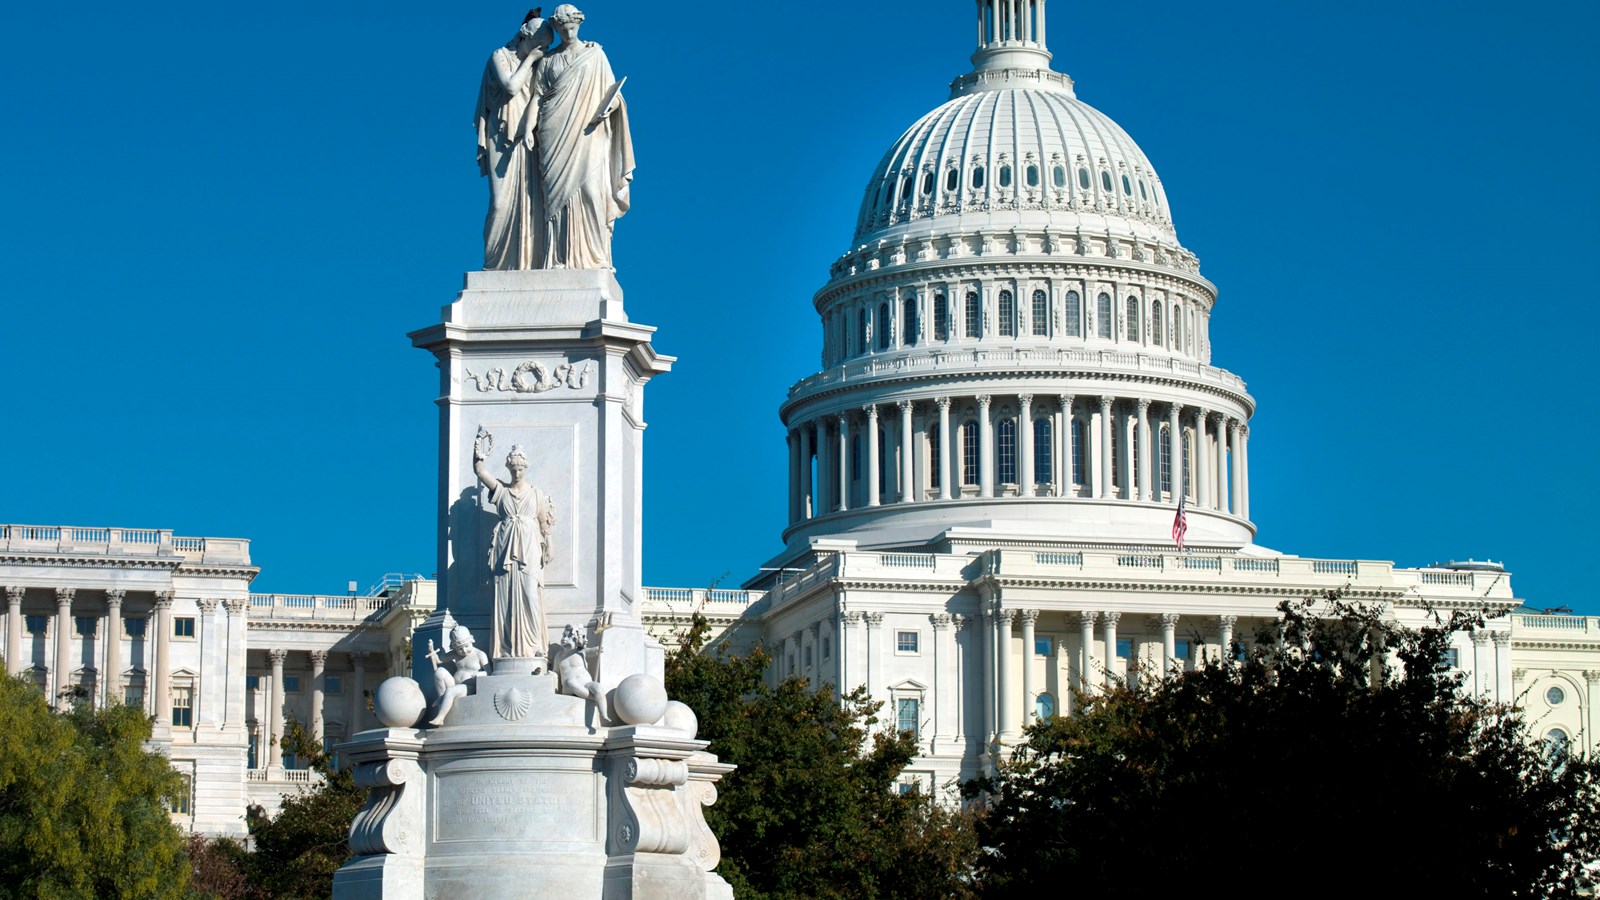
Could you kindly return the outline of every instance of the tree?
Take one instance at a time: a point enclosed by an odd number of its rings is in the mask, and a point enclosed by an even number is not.
[[[151,721],[141,710],[117,704],[97,710],[84,703],[65,713],[53,712],[37,687],[19,678],[0,678],[0,896],[63,898],[182,898],[187,891],[188,869],[180,830],[171,822],[168,803],[187,794],[188,786],[165,757],[144,748],[152,733]]]
[[[290,720],[282,745],[293,748],[319,777],[309,790],[285,797],[278,813],[270,818],[262,807],[252,804],[246,811],[247,822],[254,841],[254,852],[241,860],[250,884],[259,889],[265,897],[286,900],[306,900],[331,897],[333,873],[350,858],[348,839],[351,823],[367,797],[367,791],[356,786],[350,769],[338,767],[332,757],[297,722]]]
[[[1132,879],[1155,878],[1174,890],[1205,884],[1252,893],[1297,893],[1314,884],[1319,891],[1390,896],[1577,897],[1583,862],[1600,858],[1597,764],[1530,741],[1518,711],[1472,697],[1445,661],[1449,635],[1483,619],[1458,615],[1412,631],[1332,595],[1323,601],[1282,605],[1283,619],[1241,659],[1080,698],[1081,713],[1036,724],[994,782],[971,786],[989,793],[990,807],[979,826],[984,853],[979,882],[986,892],[1014,894],[1067,883],[1090,897],[1124,891]]]
[[[802,678],[788,678],[771,687],[764,676],[771,659],[760,647],[745,656],[703,652],[709,625],[697,614],[679,647],[668,659],[666,677],[669,695],[689,705],[700,719],[700,734],[723,761],[740,767],[719,784],[719,798],[706,815],[724,853],[718,869],[741,898],[830,897],[958,897],[970,895],[967,881],[977,848],[967,816],[944,809],[919,793],[896,793],[896,779],[918,750],[911,734],[877,728],[879,705],[860,687],[837,700],[831,690],[817,691]]]

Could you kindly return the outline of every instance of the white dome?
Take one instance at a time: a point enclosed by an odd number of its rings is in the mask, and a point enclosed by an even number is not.
[[[1074,95],[1070,78],[1047,70],[1013,72],[976,72],[956,81],[954,98],[924,116],[901,136],[875,169],[864,198],[856,232],[858,243],[914,231],[974,230],[974,216],[991,218],[990,227],[1030,224],[1030,220],[1051,220],[1057,227],[1105,230],[1176,245],[1170,213],[1160,180],[1146,155],[1118,124]],[[932,219],[919,230],[913,224]]]

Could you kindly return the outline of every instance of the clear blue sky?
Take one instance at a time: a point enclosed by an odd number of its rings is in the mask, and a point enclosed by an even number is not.
[[[471,112],[484,58],[514,31],[526,6],[509,2],[90,3],[13,5],[0,38],[0,261],[4,261],[0,521],[150,527],[252,539],[261,591],[337,592],[390,571],[434,571],[436,378],[432,360],[404,335],[433,321],[480,258],[486,190],[475,169]],[[1141,144],[1165,180],[1180,234],[1222,293],[1213,323],[1214,361],[1246,378],[1260,406],[1251,430],[1252,506],[1263,544],[1295,554],[1419,563],[1468,555],[1506,560],[1519,597],[1600,613],[1592,580],[1599,431],[1592,364],[1600,331],[1591,270],[1599,238],[1597,3],[1428,2],[1087,4],[1053,0],[1049,32],[1058,67]],[[649,388],[644,578],[648,584],[701,586],[725,573],[735,583],[776,550],[785,507],[786,447],[775,409],[791,382],[816,370],[820,340],[810,298],[848,242],[870,168],[906,125],[941,102],[972,51],[971,0],[813,4],[595,2],[583,35],[604,44],[627,84],[639,165],[632,212],[619,223],[616,255],[632,318],[658,326],[657,347],[681,362]]]

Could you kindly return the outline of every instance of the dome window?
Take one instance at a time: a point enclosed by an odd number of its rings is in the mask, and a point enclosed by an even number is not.
[[[1061,165],[1056,165],[1053,170],[1053,180],[1054,186],[1058,189],[1064,189],[1067,185],[1067,179],[1066,168]]]
[[[892,338],[892,332],[890,324],[890,305],[886,302],[879,305],[875,327],[877,338],[877,349],[881,351],[890,349]]]
[[[1153,342],[1158,345],[1163,345],[1162,303],[1158,300],[1152,302],[1151,311],[1151,321]]]
[[[1107,293],[1100,293],[1097,298],[1097,318],[1096,327],[1098,336],[1105,339],[1111,339],[1113,335],[1114,324],[1113,319],[1113,302],[1111,296]]]
[[[1131,197],[1133,191],[1131,182],[1128,176],[1125,173],[1122,177],[1122,185],[1124,194]]]
[[[1088,168],[1080,167],[1078,170],[1078,179],[1080,188],[1086,191],[1090,189],[1091,185],[1090,174]]]
[[[999,172],[999,186],[1002,188],[1010,188],[1012,185],[1012,170],[1010,165],[1001,165]]]
[[[1066,296],[1066,305],[1065,314],[1067,334],[1072,337],[1082,337],[1082,310],[1080,294],[1076,291],[1069,291]]]
[[[1000,420],[997,429],[997,479],[1001,484],[1010,485],[1018,483],[1017,425],[1015,419],[1008,417]]]
[[[1038,166],[1030,163],[1026,168],[1025,175],[1027,186],[1034,189],[1040,185],[1040,174]]]
[[[965,299],[964,322],[965,330],[964,337],[971,338],[977,338],[981,336],[981,311],[979,295],[976,291],[969,291]]]
[[[1133,342],[1138,342],[1140,338],[1140,330],[1139,321],[1140,305],[1137,298],[1131,295],[1126,300],[1125,332],[1126,340]]]
[[[1139,191],[1142,200],[1149,200],[1145,181],[1141,179],[1139,183]]]
[[[903,201],[910,196],[912,188],[912,181],[910,176],[903,175],[899,180],[899,197]]]
[[[1101,181],[1104,192],[1110,193],[1114,191],[1114,187],[1111,174],[1108,170],[1101,170]]]
[[[1004,290],[999,293],[998,301],[999,307],[999,335],[1011,337],[1016,335],[1016,322],[1017,310],[1013,294],[1008,290]]]
[[[934,294],[934,323],[935,339],[941,341],[947,341],[950,337],[949,329],[950,319],[946,298],[943,293]]]
[[[916,344],[917,323],[917,302],[914,296],[906,296],[903,301],[903,307],[901,323],[901,344],[908,347]]]
[[[1048,295],[1042,290],[1034,290],[1032,297],[1032,333],[1036,336],[1047,336],[1050,316]]]
[[[978,485],[978,423],[974,420],[968,420],[961,425],[960,432],[960,441],[962,454],[961,467],[961,485]]]
[[[931,195],[935,187],[935,174],[931,171],[924,174],[921,187],[923,195]]]
[[[985,169],[982,165],[974,167],[972,171],[971,178],[971,185],[974,190],[981,190],[985,184]]]
[[[958,190],[960,186],[960,170],[952,168],[946,172],[945,187],[946,192],[954,192]]]

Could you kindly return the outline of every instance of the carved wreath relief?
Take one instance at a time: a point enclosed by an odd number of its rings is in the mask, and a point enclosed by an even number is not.
[[[479,392],[499,391],[526,394],[541,393],[564,387],[575,390],[586,388],[592,369],[592,361],[584,361],[581,366],[575,363],[560,363],[550,368],[538,361],[527,361],[516,367],[508,378],[504,367],[489,368],[482,376],[464,368],[464,376],[472,381]]]

